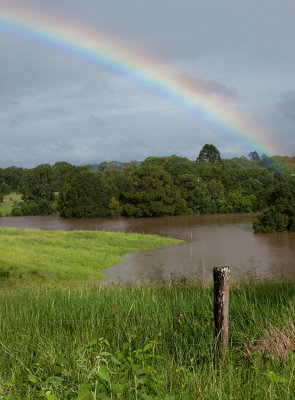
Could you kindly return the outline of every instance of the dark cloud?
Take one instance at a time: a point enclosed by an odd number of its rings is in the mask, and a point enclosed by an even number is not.
[[[185,85],[186,87],[190,87],[192,91],[196,91],[201,94],[207,96],[213,95],[217,95],[228,98],[233,98],[237,97],[236,89],[228,87],[224,84],[218,81],[202,79],[187,73],[185,74],[181,74],[174,79],[178,80],[181,83]]]
[[[28,41],[3,31],[0,24],[0,51],[1,63],[0,86],[0,126],[1,146],[0,167],[16,164],[26,166],[62,160],[81,164],[113,159],[125,161],[132,159],[141,160],[150,155],[166,155],[174,153],[194,159],[203,145],[208,142],[216,145],[224,156],[247,154],[253,150],[251,143],[247,146],[239,140],[239,133],[228,135],[199,120],[197,113],[191,115],[173,103],[173,99],[155,94],[157,87],[149,87],[145,81],[130,79],[86,62],[80,58],[66,55],[42,45]],[[81,30],[86,28],[115,41],[120,47],[154,60],[153,65],[164,77],[166,69],[173,73],[176,81],[180,81],[193,90],[198,90],[202,97],[212,97],[224,105],[232,103],[239,112],[257,120],[275,133],[269,141],[274,142],[276,137],[286,145],[286,153],[294,156],[295,106],[295,55],[294,48],[295,26],[294,21],[295,5],[293,1],[262,0],[245,2],[212,0],[160,0],[132,0],[99,2],[95,0],[52,0],[48,3],[37,0],[9,0],[9,4],[15,3],[27,10],[31,7],[66,21],[74,21]],[[0,0],[0,8],[5,8],[8,0]],[[277,92],[282,94],[278,103]]]

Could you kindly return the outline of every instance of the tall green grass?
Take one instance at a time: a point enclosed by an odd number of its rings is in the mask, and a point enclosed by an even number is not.
[[[170,239],[154,235],[146,235],[126,233],[117,233],[97,231],[77,231],[67,232],[45,231],[30,229],[18,229],[0,228],[0,286],[43,285],[66,286],[74,284],[97,284],[102,277],[102,269],[119,263],[125,253],[147,250],[157,247],[180,243],[180,240]]]
[[[223,362],[214,363],[214,343],[212,309],[213,291],[211,286],[195,282],[184,281],[162,284],[151,287],[105,287],[73,289],[11,290],[0,290],[0,361],[0,390],[4,399],[125,399],[211,399],[295,399],[295,383],[294,379],[295,361],[292,349],[289,349],[289,357],[283,359],[276,353],[260,352],[256,344],[266,331],[275,327],[282,331],[290,326],[290,321],[294,321],[294,284],[255,283],[232,285],[230,295],[230,348]]]

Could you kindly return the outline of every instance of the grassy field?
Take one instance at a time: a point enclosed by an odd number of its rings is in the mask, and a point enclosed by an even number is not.
[[[114,264],[127,252],[142,250],[178,242],[156,236],[99,232],[55,232],[31,230],[0,229],[0,399],[9,400],[37,399],[60,400],[89,400],[93,399],[116,400],[246,400],[295,399],[295,328],[294,285],[265,282],[232,283],[230,293],[230,347],[223,361],[215,362],[214,357],[213,287],[196,281],[184,280],[143,287],[133,286],[108,286],[98,284],[102,268]]]
[[[44,231],[29,229],[20,229],[0,228],[0,287],[29,285],[34,286],[64,286],[82,284],[97,284],[102,277],[102,269],[116,264],[120,262],[124,254],[172,244],[181,243],[181,241],[153,235],[147,235],[103,232],[99,231],[78,231],[66,232]]]
[[[0,203],[0,216],[9,216],[13,207],[15,202],[17,202],[17,203],[21,201],[21,194],[11,193],[8,195],[4,196],[3,203]]]
[[[212,288],[193,281],[149,287],[107,287],[71,289],[41,290],[0,290],[1,333],[0,338],[0,398],[5,399],[105,399],[180,400],[207,399],[237,400],[254,399],[295,399],[294,358],[295,330],[291,323],[294,319],[294,284],[285,285],[265,283],[247,284],[232,286],[230,296],[230,348],[223,362],[214,363],[214,346],[212,308]]]

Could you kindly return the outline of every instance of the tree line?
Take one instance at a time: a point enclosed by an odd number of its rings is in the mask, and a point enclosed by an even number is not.
[[[60,216],[68,218],[117,217],[121,216],[138,217],[168,216],[186,214],[261,212],[254,224],[255,232],[295,231],[295,189],[294,164],[291,158],[260,156],[255,150],[246,157],[238,157],[231,159],[222,159],[218,150],[214,145],[207,144],[202,148],[196,161],[174,155],[167,157],[149,157],[142,162],[132,161],[127,163],[107,162],[100,163],[93,171],[87,166],[80,167],[64,162],[58,162],[53,165],[43,164],[31,169],[12,167],[0,170],[0,192],[2,196],[16,190],[22,193],[22,201],[14,206],[11,215],[45,215],[59,213]]]

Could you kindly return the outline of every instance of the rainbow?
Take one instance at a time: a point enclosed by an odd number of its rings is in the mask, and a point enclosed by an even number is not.
[[[15,36],[30,42],[37,43],[92,65],[97,68],[102,68],[112,73],[119,74],[139,86],[146,89],[188,111],[210,126],[217,135],[240,143],[247,146],[252,150],[272,154],[284,152],[278,141],[274,140],[273,135],[259,126],[249,118],[238,113],[233,105],[223,105],[222,102],[209,94],[209,88],[202,83],[194,83],[178,79],[172,70],[155,68],[159,63],[159,61],[131,48],[118,40],[97,31],[73,22],[62,19],[39,10],[31,9],[26,5],[6,4],[0,9],[0,29],[7,34]]]

